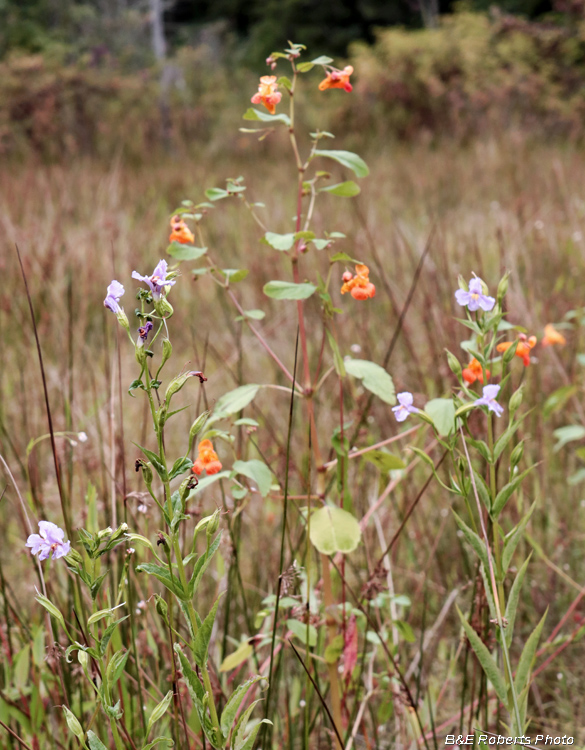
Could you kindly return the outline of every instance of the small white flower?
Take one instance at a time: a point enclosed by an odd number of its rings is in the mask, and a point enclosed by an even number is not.
[[[146,514],[148,511],[148,507],[146,504],[142,503],[141,504],[137,506],[137,511],[141,513]]]
[[[77,436],[79,441],[79,442],[84,443],[88,441],[88,436],[85,432],[81,431],[83,432],[79,432]]]

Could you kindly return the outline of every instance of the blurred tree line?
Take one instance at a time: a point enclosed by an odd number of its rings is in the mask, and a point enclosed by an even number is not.
[[[165,37],[173,48],[197,43],[202,36],[208,41],[210,34],[223,45],[229,45],[241,61],[256,65],[272,49],[281,48],[288,39],[305,43],[310,49],[344,57],[351,41],[373,42],[377,28],[395,26],[418,28],[436,25],[441,15],[450,13],[464,5],[467,10],[485,11],[495,7],[504,13],[516,14],[532,19],[553,13],[570,15],[576,9],[583,10],[580,0],[463,0],[350,0],[327,3],[310,0],[0,0],[0,58],[15,50],[61,56],[65,62],[87,54],[93,63],[108,55],[126,67],[138,67],[152,61],[154,56],[152,28],[153,16],[163,15]]]

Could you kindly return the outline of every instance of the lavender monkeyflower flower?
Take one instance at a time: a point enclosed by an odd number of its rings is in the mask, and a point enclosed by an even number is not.
[[[107,288],[107,295],[104,301],[104,306],[106,307],[116,314],[120,313],[122,309],[119,303],[120,298],[122,297],[125,291],[123,285],[116,280],[113,280]]]
[[[64,541],[64,531],[55,524],[47,521],[39,521],[39,534],[32,534],[27,538],[26,546],[31,548],[31,553],[34,555],[39,554],[39,560],[46,560],[52,553],[52,559],[58,559],[68,554],[71,547],[70,541]]]
[[[465,291],[461,288],[455,292],[456,299],[459,305],[463,306],[467,306],[469,311],[476,311],[480,308],[488,312],[492,310],[496,302],[495,298],[483,294],[482,279],[475,277],[469,281],[469,291]]]
[[[139,338],[143,345],[147,341],[149,333],[153,328],[153,323],[150,321],[146,321],[145,325],[138,328]]]
[[[156,301],[160,300],[162,294],[166,287],[170,287],[176,283],[176,279],[166,280],[168,264],[165,260],[160,260],[150,277],[141,275],[137,272],[133,270],[132,278],[139,280],[147,284],[151,291],[154,299]]]
[[[420,412],[416,407],[413,406],[413,395],[409,392],[403,392],[398,394],[397,395],[399,405],[392,407],[392,411],[395,413],[395,417],[398,422],[405,421],[408,415]]]
[[[489,411],[494,412],[499,417],[503,414],[504,408],[496,401],[501,385],[491,384],[483,387],[483,396],[480,398],[474,401],[474,405],[479,406],[487,406]]]

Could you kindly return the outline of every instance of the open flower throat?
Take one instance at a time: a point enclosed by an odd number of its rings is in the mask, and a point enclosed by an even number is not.
[[[200,442],[198,446],[198,459],[193,463],[192,471],[197,475],[201,475],[205,469],[208,475],[215,474],[222,470],[222,466],[210,440],[206,439]]]
[[[376,292],[375,285],[369,281],[369,268],[365,265],[359,263],[356,267],[356,275],[354,276],[351,272],[347,271],[342,275],[343,284],[341,288],[341,295],[350,292],[352,297],[357,300],[363,300],[374,297]]]

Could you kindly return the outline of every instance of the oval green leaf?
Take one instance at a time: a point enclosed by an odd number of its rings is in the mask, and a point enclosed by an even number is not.
[[[345,369],[349,374],[362,380],[363,386],[376,395],[386,403],[393,405],[396,403],[395,390],[393,382],[391,377],[384,368],[370,361],[354,359],[348,357],[344,359]]]
[[[361,538],[361,530],[358,522],[353,515],[342,509],[328,506],[324,506],[312,514],[310,521],[310,540],[320,553],[329,555],[339,552],[346,554],[356,550]]]
[[[300,300],[307,299],[316,291],[317,287],[310,283],[298,283],[279,281],[270,281],[263,288],[264,293],[269,297],[280,300]]]
[[[326,157],[334,160],[353,171],[357,177],[366,177],[369,173],[369,168],[363,159],[355,153],[341,150],[328,150],[317,150],[314,152],[316,156]]]

